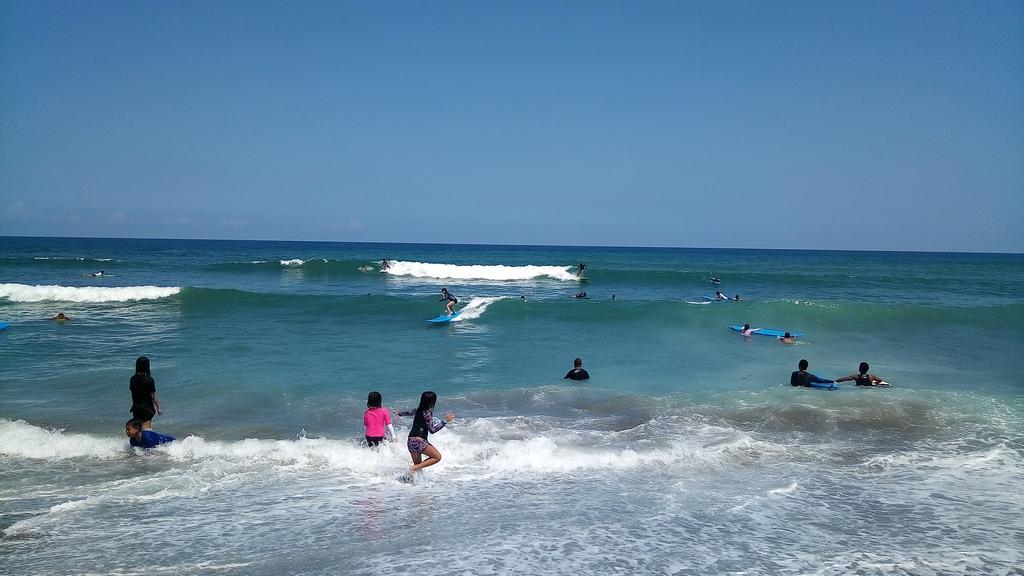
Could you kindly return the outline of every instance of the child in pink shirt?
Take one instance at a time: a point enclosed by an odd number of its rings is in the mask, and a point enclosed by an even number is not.
[[[387,408],[382,407],[382,397],[379,392],[373,391],[368,394],[367,409],[364,413],[365,436],[368,446],[372,447],[377,446],[385,437],[385,427],[390,433],[391,440],[394,440],[395,434],[391,421],[391,415]]]

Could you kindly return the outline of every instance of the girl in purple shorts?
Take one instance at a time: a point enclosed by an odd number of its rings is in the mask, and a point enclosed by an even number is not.
[[[402,416],[414,416],[407,443],[412,460],[411,471],[415,471],[435,464],[440,461],[442,456],[436,448],[428,442],[428,434],[436,432],[455,419],[454,414],[448,412],[443,421],[434,418],[433,411],[437,398],[436,394],[430,390],[422,393],[418,408],[414,411],[405,411],[397,413]],[[427,459],[422,459],[425,454]]]

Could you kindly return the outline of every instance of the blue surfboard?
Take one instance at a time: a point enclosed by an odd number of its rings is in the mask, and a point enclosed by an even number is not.
[[[2,330],[8,328],[10,324],[8,322],[0,321],[0,330]]]
[[[437,317],[427,320],[427,322],[434,324],[441,324],[448,323],[457,318],[461,315],[462,311],[458,311],[451,315],[443,314]]]
[[[755,328],[753,334],[776,337],[783,337],[786,331],[782,330],[763,328],[759,329]],[[729,328],[735,331],[742,332],[744,326],[740,325],[730,325]],[[805,334],[801,332],[796,332],[790,331],[790,335],[793,337],[801,337]]]
[[[839,384],[831,383],[833,384],[819,383],[810,383],[809,387],[818,389],[831,390],[840,390],[841,388]]]

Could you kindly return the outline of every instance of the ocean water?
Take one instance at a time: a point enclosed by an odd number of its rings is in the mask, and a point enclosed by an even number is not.
[[[0,573],[19,574],[745,574],[1020,574],[1024,536],[1024,338],[1024,255],[20,238],[0,238],[0,320],[11,324],[0,337]],[[438,392],[438,411],[456,413],[455,424],[431,437],[444,459],[410,484],[399,481],[410,461],[403,442],[411,421],[395,419],[400,441],[374,450],[359,445],[366,394],[377,389],[392,410],[411,408],[427,389]],[[153,428],[179,440],[147,452],[129,450],[123,431],[130,403],[128,382],[138,355],[149,356],[164,411]],[[823,377],[847,375],[864,360],[894,388],[827,391],[790,388],[787,377],[802,357]],[[430,326],[442,285],[457,295],[467,311],[450,325]],[[726,327],[741,323],[806,333],[795,346],[763,336],[744,338]],[[713,274],[742,302],[707,303]],[[593,377],[582,384],[561,379],[578,355]],[[61,310],[74,318],[62,325],[48,319]],[[576,279],[574,265],[584,259],[588,278]],[[386,274],[376,270],[385,256],[395,263]]]

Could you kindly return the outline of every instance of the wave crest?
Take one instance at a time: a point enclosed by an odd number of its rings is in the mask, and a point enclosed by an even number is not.
[[[384,273],[396,276],[408,276],[416,278],[428,278],[466,280],[517,281],[547,278],[562,281],[574,281],[578,278],[570,271],[571,267],[530,265],[518,266],[494,265],[464,265],[429,263],[408,261],[392,261]]]
[[[5,298],[13,302],[41,302],[45,301],[62,302],[94,303],[101,302],[118,302],[157,299],[175,295],[180,292],[181,287],[136,286],[118,287],[72,287],[56,285],[31,285],[7,283],[0,285],[0,298]]]

